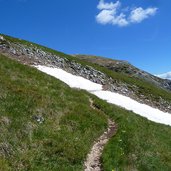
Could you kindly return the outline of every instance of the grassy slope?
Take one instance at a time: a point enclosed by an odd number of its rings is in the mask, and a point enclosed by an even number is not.
[[[3,56],[0,56],[0,133],[0,170],[6,171],[7,170],[55,170],[67,171],[71,170],[76,171],[76,170],[80,171],[83,165],[83,161],[85,158],[93,141],[102,133],[107,125],[107,121],[103,113],[95,110],[89,107],[89,100],[88,95],[84,91],[74,90],[70,88],[63,83],[55,79],[27,66],[22,65]],[[40,115],[46,120],[41,125],[33,118]]]
[[[129,76],[129,75],[122,73],[115,72],[110,70],[106,68],[93,63],[88,62],[69,55],[63,53],[46,47],[23,40],[15,38],[9,36],[3,35],[5,38],[6,39],[12,42],[15,42],[20,43],[25,45],[30,46],[31,44],[43,50],[59,56],[62,57],[66,58],[69,60],[73,60],[83,65],[87,65],[91,66],[96,69],[106,74],[115,80],[126,83],[131,86],[130,87],[131,89],[132,85],[134,85],[138,87],[138,91],[137,95],[142,94],[146,96],[152,98],[150,99],[158,101],[160,97],[161,97],[169,102],[171,102],[171,92],[167,91],[157,87],[151,83],[148,82],[142,79]]]
[[[119,108],[113,105],[110,105],[103,101],[83,91],[74,90],[57,80],[40,72],[35,69],[31,69],[7,58],[0,56],[0,121],[0,170],[62,170],[73,171],[82,169],[82,163],[94,139],[100,135],[106,126],[106,120],[104,113],[115,120],[118,125],[118,131],[115,137],[112,138],[104,151],[102,160],[105,171],[118,170],[130,170],[137,169],[141,171],[167,171],[171,170],[171,136],[171,128],[163,125],[153,123],[132,113]],[[96,111],[90,108],[88,97],[93,98],[95,104],[102,112]],[[32,117],[36,115],[42,115],[45,120],[42,124],[37,123]]]
[[[72,90],[65,85],[51,77],[45,75],[34,69],[32,70],[28,67],[26,67],[15,62],[1,57],[0,60],[0,87],[2,91],[0,93],[0,129],[2,133],[0,139],[0,170],[7,170],[7,168],[25,168],[28,170],[56,170],[79,170],[82,168],[82,162],[93,140],[103,131],[106,124],[106,120],[102,113],[93,110],[89,108],[88,96],[92,97],[96,106],[109,116],[115,120],[118,125],[118,131],[115,137],[113,137],[105,149],[102,160],[105,171],[118,170],[124,170],[157,171],[171,171],[171,138],[171,128],[163,125],[153,123],[132,113],[119,108],[113,105],[110,105],[103,101],[85,92],[81,91]],[[43,124],[39,124],[31,118],[37,114],[42,114],[46,120]],[[4,150],[5,148],[5,156],[1,155]]]
[[[171,127],[158,124],[154,123],[132,113],[120,108],[113,105],[109,105],[96,98],[95,99],[96,106],[102,110],[111,118],[118,124],[118,129],[117,133],[109,142],[105,148],[102,158],[103,166],[105,171],[113,171],[111,170],[120,171],[131,171],[135,170],[142,171],[171,171],[171,138],[170,140],[171,132]]]

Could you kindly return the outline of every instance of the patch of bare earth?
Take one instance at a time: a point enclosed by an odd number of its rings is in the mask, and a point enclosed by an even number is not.
[[[87,157],[86,161],[84,163],[84,171],[102,171],[101,158],[101,157],[104,147],[107,143],[111,137],[115,135],[116,131],[117,130],[116,125],[113,121],[109,120],[108,121],[108,128],[100,137],[94,144],[90,152]]]

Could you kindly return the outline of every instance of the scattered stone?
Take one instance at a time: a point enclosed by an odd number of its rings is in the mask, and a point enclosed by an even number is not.
[[[40,124],[42,124],[44,122],[44,118],[40,115],[34,115],[33,118],[35,120]]]
[[[6,125],[6,126],[10,125],[11,121],[7,116],[2,116],[0,119],[0,125]]]
[[[5,40],[3,36],[0,35],[0,40],[4,41]]]

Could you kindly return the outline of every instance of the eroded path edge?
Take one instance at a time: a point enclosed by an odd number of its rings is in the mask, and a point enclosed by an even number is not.
[[[93,145],[93,146],[90,151],[88,155],[87,156],[86,161],[84,163],[84,171],[102,171],[101,157],[104,147],[107,143],[111,137],[115,135],[117,129],[116,125],[112,120],[108,119],[108,126],[107,130],[103,133]]]

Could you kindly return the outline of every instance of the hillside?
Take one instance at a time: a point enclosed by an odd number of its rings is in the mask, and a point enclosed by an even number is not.
[[[22,40],[13,38],[6,36],[2,35],[5,39],[0,41],[0,52],[8,56],[16,59],[25,64],[32,65],[48,65],[61,68],[73,74],[81,76],[90,80],[96,83],[101,83],[104,87],[104,89],[119,93],[130,97],[138,101],[160,109],[167,112],[171,112],[171,92],[164,89],[159,86],[154,85],[153,83],[149,82],[144,79],[138,77],[134,77],[130,75],[124,73],[111,70],[106,67],[80,59],[45,47]],[[157,78],[161,81],[162,79]],[[156,78],[158,77],[153,77]]]
[[[95,82],[103,84],[107,90],[112,85],[116,88],[118,84],[121,90],[114,90],[117,92],[123,92],[128,88],[127,94],[132,96],[139,92],[135,98],[138,99],[141,90],[146,99],[150,99],[151,104],[168,111],[171,98],[171,94],[167,91],[147,82],[137,78],[129,77],[124,74],[111,71],[108,68],[93,64],[80,59],[25,41],[8,37],[3,35],[0,42],[0,51],[2,55],[0,55],[0,86],[2,91],[0,93],[0,128],[1,132],[0,145],[0,170],[72,170],[76,171],[83,170],[83,164],[90,149],[93,143],[104,131],[107,127],[107,118],[113,120],[117,125],[117,132],[105,147],[101,160],[104,171],[119,170],[139,170],[141,171],[148,170],[152,171],[171,170],[171,140],[167,137],[171,137],[171,127],[154,123],[129,111],[120,108],[101,100],[85,91],[77,89],[72,89],[68,86],[60,81],[52,77],[47,75],[28,65],[40,64],[54,67],[55,66],[63,69],[75,75],[79,75]],[[138,87],[137,93],[131,88],[126,86],[134,84]],[[157,105],[160,96],[165,103]],[[131,89],[133,94],[128,94]],[[115,83],[110,85],[107,83]]]
[[[171,91],[171,81],[166,79],[164,80],[149,73],[145,71],[139,69],[132,65],[126,61],[118,60],[114,60],[106,58],[96,56],[84,55],[73,55],[73,56],[82,60],[97,64],[101,66],[105,67],[114,72],[121,73],[125,74],[132,77],[141,79],[153,84],[156,86],[157,86],[164,89],[169,90]]]
[[[71,89],[63,83],[36,70],[30,67],[22,65],[1,55],[0,58],[0,85],[1,89],[0,98],[0,128],[1,132],[0,145],[0,170],[60,170],[81,170],[83,161],[86,156],[93,141],[103,132],[107,125],[106,117],[104,113],[90,108],[89,95],[84,92]]]

